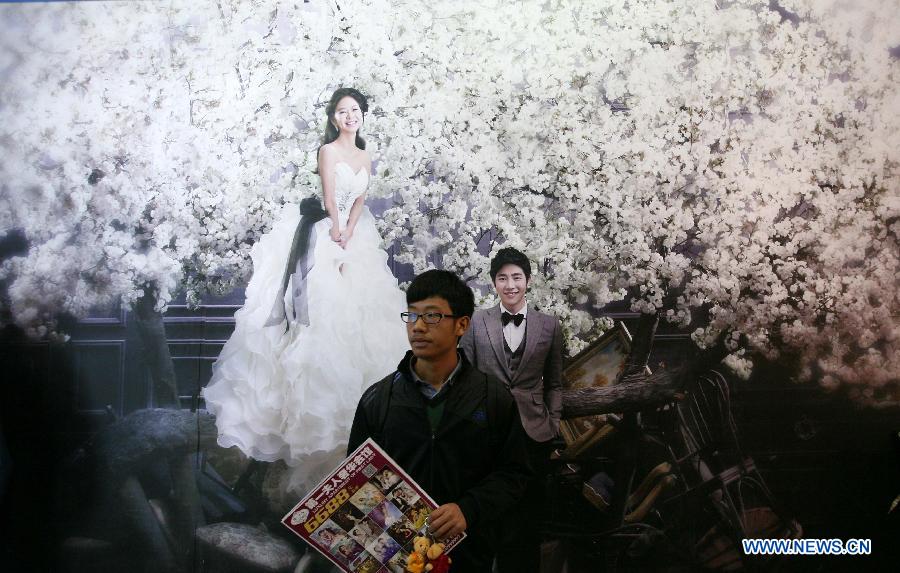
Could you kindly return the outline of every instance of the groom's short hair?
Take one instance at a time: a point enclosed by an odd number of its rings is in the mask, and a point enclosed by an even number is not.
[[[495,278],[502,267],[508,264],[516,265],[521,268],[527,280],[530,280],[531,274],[531,267],[529,259],[523,252],[511,247],[506,247],[499,250],[490,262],[490,275],[492,283],[495,282]]]
[[[470,287],[451,271],[433,269],[424,272],[415,277],[408,288],[406,295],[407,304],[412,304],[433,297],[440,297],[445,299],[456,317],[466,316],[471,317],[474,312],[474,295]]]

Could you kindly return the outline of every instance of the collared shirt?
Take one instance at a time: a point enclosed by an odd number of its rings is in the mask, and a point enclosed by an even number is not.
[[[430,400],[452,385],[454,379],[461,369],[462,363],[462,359],[457,351],[457,365],[437,390],[432,385],[421,378],[416,372],[414,367],[417,359],[415,358],[411,361],[409,369],[411,373],[413,380],[416,384],[423,395]]]
[[[512,321],[508,322],[503,328],[503,332],[505,340],[511,351],[515,352],[521,343],[525,335],[527,318],[527,309],[528,307],[527,302],[518,313],[513,313],[509,311],[500,302],[501,317],[503,312],[507,312],[512,315],[517,314],[522,314],[525,318],[518,326]]]

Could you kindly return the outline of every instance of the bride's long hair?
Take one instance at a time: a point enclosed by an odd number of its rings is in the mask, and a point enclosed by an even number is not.
[[[351,97],[357,102],[363,114],[363,123],[368,107],[367,98],[360,92],[354,88],[340,88],[335,91],[326,107],[327,122],[322,142],[322,146],[336,140],[339,134],[337,129],[334,124],[334,116],[338,103],[345,97]],[[365,149],[366,143],[357,130],[355,141],[356,146],[360,149]]]

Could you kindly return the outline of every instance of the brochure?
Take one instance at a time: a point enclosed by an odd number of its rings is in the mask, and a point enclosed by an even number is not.
[[[414,536],[426,535],[427,517],[438,505],[372,439],[368,439],[282,519],[282,523],[347,573],[404,573]],[[444,541],[448,552],[464,538],[465,533]]]

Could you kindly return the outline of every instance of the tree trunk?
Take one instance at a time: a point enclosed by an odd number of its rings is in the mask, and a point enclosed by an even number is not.
[[[148,500],[144,489],[136,476],[130,474],[122,484],[118,492],[118,510],[125,516],[129,537],[134,545],[129,550],[137,551],[148,566],[143,567],[145,571],[150,570],[149,564],[153,565],[153,571],[173,572],[177,570],[176,560],[163,530]]]
[[[724,337],[715,345],[705,350],[698,350],[681,369],[670,372],[663,370],[651,374],[636,372],[625,381],[612,386],[563,391],[563,419],[600,414],[634,412],[656,407],[678,398],[685,384],[700,374],[717,366],[729,353],[723,343]],[[640,347],[641,340],[634,338],[638,345],[634,347],[639,356],[633,361],[629,358],[628,365],[636,367],[643,359],[642,369],[649,355],[649,343],[646,348]],[[644,327],[646,332],[655,332],[657,320],[648,320]]]
[[[144,348],[144,357],[150,372],[152,383],[154,406],[159,407],[179,409],[180,405],[178,400],[177,387],[174,366],[168,346],[162,314],[155,309],[156,297],[151,291],[146,290],[144,296],[134,304],[133,309],[139,334]]]
[[[631,349],[621,377],[621,382],[628,382],[638,377],[643,377],[645,374],[659,320],[659,314],[641,314],[636,331],[632,340]]]
[[[198,564],[195,543],[195,532],[197,528],[205,524],[200,495],[197,485],[197,480],[195,467],[195,457],[189,454],[184,454],[177,456],[172,456],[170,460],[173,483],[173,500],[172,522],[174,538],[179,554],[179,560],[193,568]]]
[[[644,380],[620,383],[612,386],[585,388],[577,390],[568,390],[563,392],[563,419],[601,414],[637,411],[665,403],[674,399],[681,386],[680,377],[663,374],[647,376]]]

